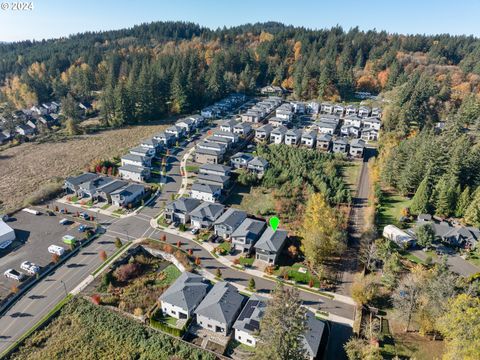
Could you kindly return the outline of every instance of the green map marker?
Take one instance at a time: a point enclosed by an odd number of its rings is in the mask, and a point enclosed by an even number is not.
[[[276,231],[277,227],[278,229],[279,222],[280,222],[278,217],[274,216],[269,219],[269,223],[273,230]]]

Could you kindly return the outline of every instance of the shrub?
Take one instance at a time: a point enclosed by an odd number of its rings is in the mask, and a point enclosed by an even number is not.
[[[134,309],[134,315],[138,317],[143,316],[144,312],[142,308],[138,307]]]
[[[115,240],[115,246],[117,249],[121,248],[123,244],[122,243],[121,239],[118,237],[116,237]]]
[[[140,264],[136,263],[130,263],[122,265],[115,270],[115,277],[118,281],[123,282],[127,281],[140,275],[141,273],[141,268]]]
[[[102,261],[106,261],[108,257],[105,251],[103,250],[102,249],[99,253],[100,258]]]
[[[236,257],[233,261],[233,262],[235,265],[239,265],[240,264],[240,260],[237,258]]]
[[[91,296],[91,301],[96,305],[100,305],[101,301],[101,296],[97,294],[95,294]]]

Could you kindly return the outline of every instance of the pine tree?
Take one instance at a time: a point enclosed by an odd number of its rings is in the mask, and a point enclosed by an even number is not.
[[[265,313],[260,323],[260,331],[254,357],[255,360],[289,360],[293,359],[298,360],[307,359],[306,349],[303,344],[303,335],[306,329],[306,310],[301,306],[301,302],[298,290],[291,288],[285,288],[281,283],[277,285],[272,298],[268,303]]]
[[[480,226],[480,186],[475,192],[471,201],[467,209],[466,209],[464,218],[467,223],[476,226]]]
[[[455,211],[455,216],[460,218],[464,216],[467,209],[471,201],[471,191],[469,186],[467,186],[463,191],[458,199]]]
[[[415,214],[428,213],[431,211],[430,199],[432,191],[429,182],[429,174],[427,174],[420,184],[412,200],[410,208],[411,212]]]

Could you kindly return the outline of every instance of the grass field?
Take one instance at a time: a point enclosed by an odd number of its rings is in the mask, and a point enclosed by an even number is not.
[[[362,162],[356,161],[348,161],[350,162],[345,162],[345,163],[342,167],[342,174],[344,181],[349,187],[352,191],[353,192],[355,191],[357,186],[358,180],[360,173]]]
[[[85,135],[48,142],[38,143],[26,143],[0,152],[1,165],[0,170],[0,200],[6,211],[21,208],[25,200],[40,188],[54,181],[61,182],[63,178],[82,172],[87,164],[96,159],[109,159],[125,154],[129,148],[137,145],[139,141],[164,129],[166,125],[144,125],[121,129],[105,131],[91,135]]]
[[[271,190],[266,189],[259,187],[247,187],[237,184],[226,201],[226,205],[241,209],[250,214],[262,216],[266,216],[274,213],[274,198]]]
[[[410,206],[411,199],[405,197],[397,194],[389,193],[385,193],[381,208],[379,214],[378,225],[380,229],[389,224],[398,224],[402,209]]]

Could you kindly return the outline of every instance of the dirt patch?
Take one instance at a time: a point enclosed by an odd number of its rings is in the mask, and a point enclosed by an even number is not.
[[[74,174],[82,172],[87,164],[96,159],[109,159],[123,155],[132,147],[136,145],[143,139],[163,130],[168,125],[141,125],[122,129],[105,131],[97,134],[80,136],[62,141],[39,143],[27,143],[2,151],[0,162],[0,201],[6,212],[22,207],[25,199],[29,197],[40,188]]]

